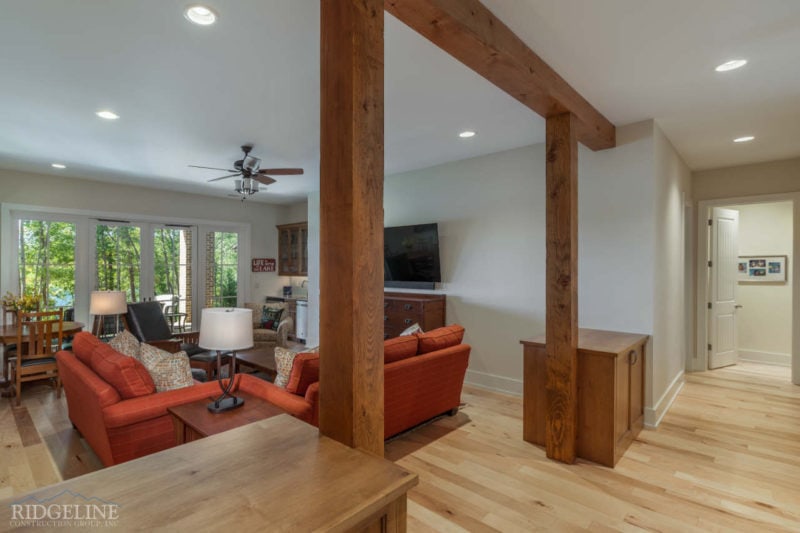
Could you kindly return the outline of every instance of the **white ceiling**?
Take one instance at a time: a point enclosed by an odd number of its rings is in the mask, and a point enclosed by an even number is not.
[[[687,163],[694,170],[723,167],[800,156],[800,0],[483,0],[484,4],[610,120],[618,126],[654,117]],[[714,67],[736,57],[750,61],[744,68],[726,73],[715,73]],[[754,134],[755,142],[734,145],[732,138]]]
[[[319,0],[208,0],[221,16],[217,24],[203,28],[188,23],[182,16],[184,0],[4,0],[0,18],[0,167],[129,183],[224,196],[232,189],[231,180],[211,185],[204,181],[219,174],[185,167],[189,164],[227,167],[240,156],[239,145],[251,141],[264,166],[303,166],[307,171],[304,177],[284,177],[255,199],[283,204],[303,197],[317,184],[319,159]],[[800,156],[800,0],[603,0],[484,0],[485,4],[615,124],[620,125],[655,117],[690,166],[696,169]],[[390,174],[544,141],[543,120],[390,16],[386,16],[386,173]],[[721,76],[712,67],[736,56],[751,60],[745,68]],[[123,118],[114,122],[101,121],[93,113],[102,108],[114,109]],[[748,133],[758,137],[752,144],[734,145],[730,139]],[[479,134],[468,141],[457,138],[458,131],[474,128]],[[69,165],[63,172],[50,168],[51,161]]]

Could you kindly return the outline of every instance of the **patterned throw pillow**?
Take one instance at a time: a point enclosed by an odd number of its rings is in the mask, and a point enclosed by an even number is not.
[[[136,337],[127,330],[123,330],[107,343],[117,351],[123,354],[140,361],[140,343]]]
[[[274,382],[275,385],[285,389],[288,382],[295,356],[299,353],[283,347],[277,346],[274,349],[274,355],[276,366],[276,376]]]
[[[284,311],[283,307],[276,307],[264,306],[262,314],[262,328],[277,330],[279,324]]]
[[[145,343],[141,343],[140,358],[142,363],[150,374],[158,392],[173,390],[188,387],[194,385],[189,359],[185,351],[170,353]]]

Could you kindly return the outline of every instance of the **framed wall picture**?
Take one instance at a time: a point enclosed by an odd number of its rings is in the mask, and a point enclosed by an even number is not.
[[[787,280],[787,255],[776,255],[774,256],[740,256],[738,260],[738,282],[778,282],[785,283]]]

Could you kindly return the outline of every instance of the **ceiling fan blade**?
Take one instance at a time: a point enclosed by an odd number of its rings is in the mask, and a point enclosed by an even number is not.
[[[226,169],[222,168],[210,167],[191,165],[188,165],[188,167],[195,168],[204,169],[208,169],[222,171],[232,172],[236,172],[236,170],[232,169]]]
[[[264,185],[269,185],[276,182],[276,180],[268,176],[256,175],[257,176],[253,176],[253,179]]]
[[[213,182],[228,178],[229,178],[241,175],[241,172],[237,172],[237,173],[229,175],[223,176],[216,178],[208,180],[208,182]]]
[[[273,169],[263,169],[259,170],[259,174],[274,175],[300,175],[304,174],[304,170],[301,168],[275,168]]]

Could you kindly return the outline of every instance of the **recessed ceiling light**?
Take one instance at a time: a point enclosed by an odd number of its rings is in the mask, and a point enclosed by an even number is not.
[[[460,133],[459,132],[459,137],[464,138],[470,138],[475,136],[476,134],[476,132],[468,130]]]
[[[53,163],[50,165],[54,168],[59,169],[64,169],[67,167],[63,164],[57,163]]]
[[[115,120],[119,118],[119,115],[111,111],[107,110],[96,111],[96,115],[101,118],[108,120]]]
[[[743,136],[733,140],[733,142],[737,143],[741,143],[753,141],[755,137],[753,136]]]
[[[206,26],[212,24],[216,21],[217,17],[216,13],[209,8],[201,5],[193,5],[186,9],[185,16],[188,20],[195,24]]]
[[[747,64],[747,60],[743,59],[737,59],[735,60],[728,61],[716,67],[715,70],[718,72],[724,72],[734,70],[742,67]]]

